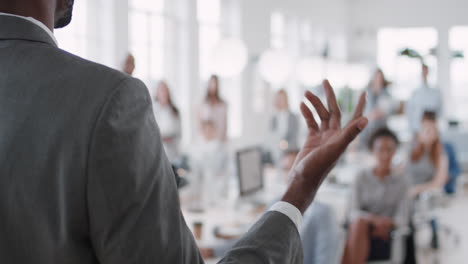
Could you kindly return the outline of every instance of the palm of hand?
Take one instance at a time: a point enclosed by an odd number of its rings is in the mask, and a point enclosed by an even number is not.
[[[307,159],[307,155],[312,155],[317,152],[321,152],[323,148],[324,149],[329,149],[329,145],[337,141],[338,138],[341,131],[341,129],[332,129],[334,130],[323,131],[325,132],[314,133],[310,132],[297,158],[297,163],[300,163],[302,160]]]
[[[315,134],[309,133],[307,140],[304,145],[302,151],[306,152],[304,153],[309,153],[315,149],[319,148],[320,147],[326,147],[326,145],[331,144],[331,143],[336,141],[339,136],[341,129],[331,129],[326,131],[317,133]]]
[[[309,132],[305,143],[298,156],[291,172],[293,180],[292,185],[303,186],[298,188],[300,193],[305,193],[314,196],[321,183],[328,173],[333,167],[338,159],[343,154],[347,147],[367,125],[367,119],[363,118],[362,115],[365,104],[365,96],[364,92],[361,96],[353,118],[347,126],[341,129],[341,113],[333,90],[327,80],[323,83],[327,99],[329,111],[327,110],[321,100],[310,92],[306,92],[305,96],[315,108],[321,120],[321,125],[319,126],[309,108],[303,102],[301,105],[301,111],[308,126]],[[292,202],[301,203],[295,206],[301,209],[300,210],[304,211],[306,206],[301,202],[302,198],[295,197],[289,197],[287,193],[283,199],[287,200],[290,198]],[[308,197],[309,201],[313,200],[313,197]],[[310,190],[302,190],[305,188],[310,188]]]
[[[309,134],[303,147],[297,158],[296,163],[300,169],[306,169],[306,173],[309,169],[306,168],[322,171],[327,171],[333,167],[336,161],[345,150],[349,143],[356,137],[366,124],[361,127],[357,127],[360,121],[366,121],[361,119],[365,103],[365,94],[363,93],[357,106],[353,119],[346,127],[341,128],[341,112],[338,106],[336,98],[332,88],[329,83],[325,80],[324,89],[327,96],[328,111],[318,97],[309,92],[305,94],[306,97],[315,108],[321,120],[320,127],[315,120],[313,115],[309,108],[304,104],[301,105],[301,110],[309,129]]]

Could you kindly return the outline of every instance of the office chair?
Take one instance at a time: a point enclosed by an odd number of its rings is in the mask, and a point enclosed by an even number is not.
[[[410,234],[410,230],[407,226],[403,228],[395,229],[391,234],[391,246],[390,259],[386,260],[373,260],[366,262],[369,264],[403,264],[406,254],[406,237]],[[337,252],[338,256],[343,256],[346,242],[346,238],[347,228],[343,227],[343,231],[340,235],[340,239],[341,243]],[[341,259],[341,257],[338,258]]]
[[[452,237],[456,247],[460,244],[461,238],[458,232],[451,226],[440,221],[440,217],[439,217],[442,213],[441,211],[449,205],[452,197],[448,195],[444,190],[440,190],[431,190],[420,194],[419,199],[415,201],[415,212],[413,216],[413,220],[416,230],[425,226],[429,225],[436,225],[436,227],[432,226],[433,230],[436,232],[432,238],[431,245],[433,249],[438,249],[439,247],[438,235],[440,231],[443,231],[448,237]]]
[[[438,231],[443,230],[448,236],[452,235],[456,246],[460,241],[460,237],[456,231],[450,226],[439,221],[440,211],[445,208],[448,207],[458,188],[457,179],[462,171],[456,150],[453,144],[446,142],[444,144],[444,149],[447,155],[449,162],[449,177],[447,182],[441,190],[432,190],[422,193],[415,203],[415,210],[414,221],[416,227],[420,227],[430,223],[434,233],[431,243],[433,249],[439,249]]]
[[[392,230],[391,237],[391,246],[390,259],[386,260],[370,261],[366,262],[369,264],[402,264],[406,255],[406,238],[410,233],[410,232],[409,228],[405,227],[404,228],[400,228],[393,231]]]

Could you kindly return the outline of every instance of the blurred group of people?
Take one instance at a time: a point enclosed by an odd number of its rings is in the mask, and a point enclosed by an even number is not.
[[[386,127],[379,128],[372,133],[368,140],[368,148],[375,160],[375,165],[371,168],[365,169],[358,175],[353,189],[351,203],[351,213],[349,219],[349,230],[343,263],[364,263],[368,260],[388,260],[391,256],[391,234],[394,229],[412,227],[412,217],[415,205],[422,194],[432,191],[442,191],[449,177],[448,160],[437,125],[436,113],[427,110],[419,122],[420,127],[409,147],[409,152],[405,154],[406,158],[404,164],[395,164],[394,159],[400,142],[396,134]],[[408,236],[407,263],[415,263],[414,228]],[[437,248],[437,230],[433,229],[433,246]]]
[[[449,162],[438,126],[437,120],[442,114],[442,97],[438,90],[430,87],[428,81],[429,67],[423,64],[421,86],[414,91],[410,99],[404,105],[393,98],[390,91],[391,82],[386,79],[382,70],[377,69],[367,88],[367,102],[365,113],[369,120],[369,124],[359,139],[359,150],[367,149],[376,162],[372,168],[363,167],[356,179],[350,200],[350,213],[347,219],[347,233],[343,256],[337,256],[340,227],[328,205],[317,203],[308,210],[304,217],[304,227],[301,231],[305,253],[305,263],[334,263],[338,262],[355,264],[364,263],[369,260],[381,260],[391,258],[391,232],[397,228],[412,226],[411,218],[415,202],[421,194],[429,191],[442,189],[449,179]],[[220,79],[214,74],[208,81],[206,93],[196,113],[197,140],[186,153],[190,155],[191,171],[199,177],[195,184],[206,185],[199,188],[206,190],[210,188],[210,193],[226,193],[226,173],[230,157],[227,150],[228,104],[220,97]],[[278,90],[274,98],[274,110],[270,122],[270,137],[273,141],[265,148],[269,155],[270,161],[286,175],[296,157],[300,141],[300,122],[298,116],[290,110],[287,90]],[[181,157],[180,143],[182,134],[182,129],[180,112],[173,102],[168,84],[162,81],[158,84],[154,99],[154,114],[158,124],[165,149],[168,157],[173,162]],[[407,116],[409,127],[414,138],[407,145],[408,149],[404,164],[395,164],[394,158],[401,143],[396,133],[388,128],[388,121],[391,116],[403,113]],[[202,249],[202,253],[207,257],[221,257],[230,244],[218,248]],[[415,263],[415,255],[413,233],[409,235],[406,263]],[[131,75],[135,67],[135,59],[129,55],[123,70]],[[435,228],[433,241],[438,239]],[[326,230],[323,236],[317,235]]]
[[[389,90],[391,82],[386,79],[381,69],[377,70],[367,89],[367,104],[365,112],[369,119],[369,125],[361,136],[361,147],[366,146],[375,158],[375,167],[363,169],[356,179],[353,191],[349,221],[347,241],[343,258],[343,263],[364,263],[369,260],[387,260],[391,258],[391,237],[392,231],[398,228],[410,228],[410,232],[407,237],[405,263],[416,263],[416,254],[414,237],[415,229],[412,221],[416,203],[421,195],[433,191],[442,191],[450,178],[457,175],[450,175],[449,166],[457,166],[457,161],[449,158],[445,150],[452,151],[450,144],[443,141],[438,126],[438,120],[442,115],[443,103],[440,91],[430,86],[428,81],[429,69],[427,65],[421,64],[421,84],[412,94],[409,100],[404,105],[393,99]],[[400,144],[397,134],[388,128],[388,121],[391,116],[405,113],[407,118],[409,130],[413,137],[409,142],[405,142],[408,150],[404,152],[402,162],[396,166],[394,157]],[[431,218],[432,236],[431,246],[438,249],[438,240],[436,220]]]

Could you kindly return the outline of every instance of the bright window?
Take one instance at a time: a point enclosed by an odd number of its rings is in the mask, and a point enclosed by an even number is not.
[[[199,47],[200,75],[202,80],[206,81],[213,72],[213,69],[211,63],[211,59],[212,51],[221,38],[221,27],[220,23],[221,15],[221,4],[220,0],[198,0],[198,10],[199,32]]]
[[[88,15],[88,4],[86,0],[82,0],[75,2],[72,22],[65,28],[56,30],[54,34],[56,37],[60,48],[78,56],[89,59],[89,53],[87,48],[87,44],[89,40],[87,27]]]
[[[378,63],[388,78],[393,84],[391,92],[396,98],[403,100],[407,100],[411,95],[414,89],[421,85],[421,65],[419,60],[398,55],[401,51],[408,48],[417,52],[424,58],[425,63],[429,66],[430,70],[429,82],[432,86],[436,86],[437,80],[437,58],[433,52],[438,45],[438,35],[436,29],[432,28],[386,28],[380,30],[378,34]]]
[[[270,21],[271,41],[271,48],[280,49],[281,49],[285,48],[286,34],[286,22],[284,14],[280,12],[273,12],[271,15]]]
[[[129,24],[130,28],[130,52],[135,56],[136,66],[134,75],[143,80],[149,85],[154,85],[157,80],[161,79],[165,76],[164,57],[165,47],[164,43],[165,39],[165,24],[166,22],[164,13],[164,0],[130,0]]]
[[[452,52],[460,54],[460,51],[464,56],[464,58],[460,58],[452,57],[451,78],[452,83],[451,88],[452,88],[451,92],[453,103],[453,109],[456,115],[452,117],[467,121],[468,119],[468,108],[466,103],[468,100],[468,26],[460,26],[458,27],[454,27],[450,32],[450,38],[449,42]]]
[[[230,29],[224,28],[227,32],[222,32],[221,21],[225,22],[230,20],[226,17],[231,17],[235,13],[225,13],[223,19],[221,15],[222,11],[221,0],[198,0],[197,13],[199,24],[199,57],[200,77],[202,81],[202,87],[201,92],[203,97],[206,92],[207,82],[210,76],[215,71],[212,58],[213,52],[220,40],[224,37],[232,36]],[[228,103],[228,136],[233,139],[242,135],[242,89],[241,80],[235,77],[223,79],[221,75],[220,86],[220,91],[221,97]],[[227,8],[223,11],[233,12],[233,10]]]

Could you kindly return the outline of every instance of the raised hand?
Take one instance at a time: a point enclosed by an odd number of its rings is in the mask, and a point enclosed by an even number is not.
[[[319,98],[310,92],[306,92],[305,96],[315,108],[321,120],[321,125],[319,126],[309,108],[303,102],[301,105],[301,111],[307,124],[309,131],[306,141],[298,156],[290,173],[293,180],[282,200],[290,203],[297,207],[303,213],[313,200],[318,189],[325,178],[349,145],[367,125],[368,120],[362,116],[365,104],[365,93],[361,95],[352,120],[343,128],[341,126],[341,112],[338,106],[335,94],[328,81],[324,81],[323,84],[327,99],[328,110],[324,105]]]

